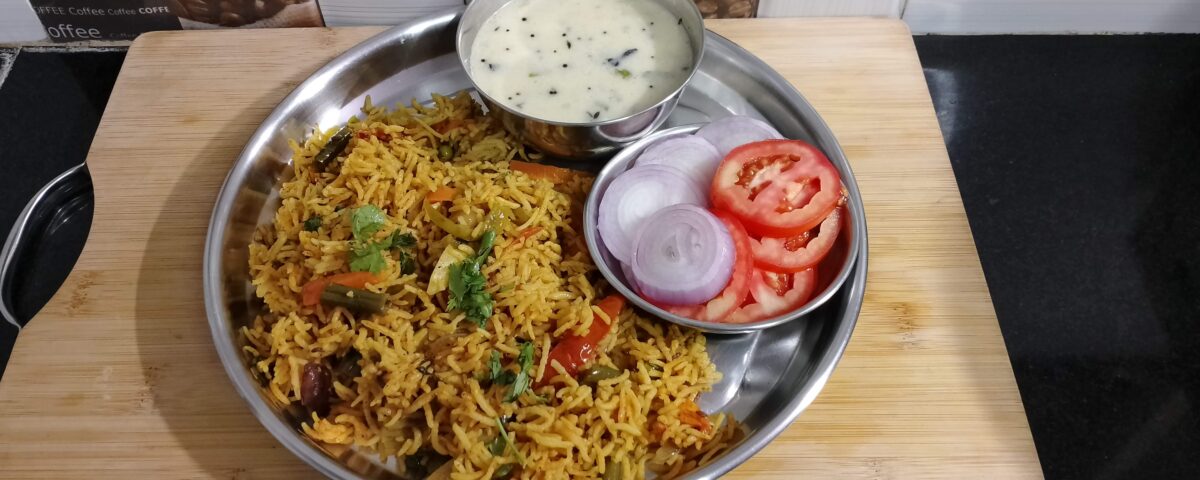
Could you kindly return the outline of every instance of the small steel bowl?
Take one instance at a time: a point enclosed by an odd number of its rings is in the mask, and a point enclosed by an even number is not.
[[[656,104],[644,110],[620,118],[604,121],[575,123],[552,121],[533,117],[509,108],[489,95],[482,89],[471,75],[471,51],[475,38],[484,22],[511,0],[472,0],[463,14],[456,33],[456,49],[463,67],[479,95],[490,110],[494,110],[507,130],[525,142],[550,155],[568,159],[599,160],[653,132],[661,126],[674,109],[685,87],[699,68],[704,53],[705,31],[701,14],[692,0],[645,0],[657,3],[682,20],[692,48],[693,59],[689,75],[682,84],[667,94]]]
[[[641,309],[663,320],[711,333],[741,333],[767,329],[802,317],[814,311],[834,296],[853,271],[862,239],[853,232],[866,230],[860,223],[864,222],[864,216],[859,209],[860,202],[850,201],[845,207],[848,221],[842,222],[842,230],[833,248],[821,265],[837,265],[838,269],[818,268],[816,293],[805,305],[784,314],[758,322],[739,324],[721,323],[700,321],[676,315],[652,304],[636,293],[625,277],[619,262],[607,250],[598,232],[598,210],[605,191],[616,177],[633,167],[637,158],[646,147],[666,138],[692,134],[702,126],[698,124],[681,126],[660,131],[630,145],[615,155],[597,176],[584,208],[584,235],[589,252],[603,276],[616,290]]]

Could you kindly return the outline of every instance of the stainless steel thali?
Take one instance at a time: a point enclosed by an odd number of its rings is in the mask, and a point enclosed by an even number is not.
[[[221,361],[240,395],[248,402],[254,415],[284,446],[325,475],[336,478],[393,478],[390,469],[366,452],[317,444],[299,434],[297,413],[271,399],[251,373],[248,360],[242,355],[240,327],[252,321],[262,308],[249,281],[247,247],[256,226],[270,221],[278,204],[278,187],[287,174],[291,153],[287,140],[303,141],[315,125],[328,126],[341,123],[357,112],[368,95],[375,104],[390,105],[471,88],[453,48],[459,12],[448,12],[386,30],[336,58],[291,92],[256,131],[229,173],[214,209],[206,244],[204,271],[205,302],[211,330]],[[851,336],[863,300],[867,261],[866,230],[861,227],[857,263],[840,293],[807,318],[756,333],[736,335],[709,335],[709,353],[725,379],[699,401],[704,411],[731,413],[746,426],[746,439],[712,463],[691,473],[689,478],[715,478],[741,464],[783,431],[814,399],[836,366]],[[844,155],[827,126],[793,86],[753,55],[717,34],[707,32],[705,57],[697,73],[663,128],[691,124],[730,114],[753,115],[771,122],[787,137],[807,140],[821,148],[841,171],[853,215],[864,215],[857,185]],[[597,171],[601,163],[568,165]]]

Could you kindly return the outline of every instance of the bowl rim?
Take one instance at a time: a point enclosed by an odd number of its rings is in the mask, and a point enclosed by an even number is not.
[[[635,112],[619,117],[601,121],[589,122],[567,122],[542,118],[512,109],[504,102],[498,100],[481,88],[473,75],[469,55],[464,53],[464,23],[461,19],[465,19],[475,10],[482,9],[483,2],[469,1],[460,18],[455,35],[455,52],[475,92],[489,103],[505,111],[522,119],[534,121],[554,126],[585,128],[599,127],[617,124],[642,116],[659,108],[677,98],[691,82],[700,67],[705,53],[707,30],[703,22],[703,16],[694,2],[685,2],[691,7],[687,9],[687,16],[684,20],[684,25],[698,29],[698,33],[689,32],[689,43],[693,37],[699,38],[699,45],[692,45],[693,59],[688,74],[674,90],[663,90],[666,94],[653,104]],[[514,0],[507,0],[495,11],[488,14],[488,18],[501,8],[506,6]]]
[[[812,297],[802,306],[779,315],[757,322],[736,324],[702,321],[677,315],[651,303],[633,290],[626,282],[623,275],[617,275],[606,259],[611,256],[601,242],[597,227],[599,204],[607,187],[601,188],[593,187],[587,197],[584,208],[584,230],[585,242],[595,265],[612,287],[645,312],[665,321],[711,333],[744,333],[768,329],[803,317],[821,307],[838,293],[854,270],[861,244],[865,237],[865,220],[861,211],[861,202],[853,198],[848,199],[845,206],[850,223],[842,228],[849,231],[851,236],[845,257],[838,271],[826,288]],[[594,185],[600,184],[604,179],[615,178],[634,166],[638,155],[649,145],[671,137],[692,135],[707,123],[696,123],[656,131],[622,149],[614,155],[596,177]],[[844,170],[833,157],[826,155],[843,176],[843,184],[849,196],[858,197],[859,193],[851,174],[847,183],[848,164]]]

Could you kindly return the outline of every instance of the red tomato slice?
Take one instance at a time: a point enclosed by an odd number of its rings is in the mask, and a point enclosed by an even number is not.
[[[587,334],[581,336],[570,334],[564,336],[551,350],[548,355],[547,366],[553,360],[562,365],[568,374],[575,375],[579,369],[595,358],[600,341],[612,330],[612,325],[616,320],[625,303],[625,298],[617,294],[612,294],[599,301],[597,305],[610,319],[611,323],[603,321],[599,316],[595,316]],[[548,384],[557,373],[548,367],[542,377],[533,384],[535,388]]]
[[[768,237],[789,237],[802,234],[816,227],[836,206],[842,191],[839,173],[822,152],[808,143],[797,140],[767,140],[740,146],[731,151],[721,163],[714,177],[711,193],[714,208],[726,210],[738,217],[749,232]]]
[[[750,244],[751,240],[741,223],[729,213],[718,210],[713,210],[714,215],[724,223],[730,232],[735,250],[735,258],[732,275],[728,284],[717,296],[703,305],[681,306],[661,306],[667,311],[690,319],[712,322],[725,322],[725,317],[744,303],[749,293],[750,283],[750,275],[753,269],[753,258]]]
[[[766,270],[789,273],[802,271],[814,267],[826,257],[836,242],[842,227],[841,219],[844,215],[844,209],[836,208],[820,224],[818,228],[793,237],[783,238],[765,237],[758,240],[750,239],[756,267]]]
[[[729,316],[728,323],[752,323],[776,316],[801,307],[810,299],[815,288],[817,277],[815,268],[811,268],[791,274],[773,272],[756,269],[752,273],[750,285],[750,293],[754,302],[740,308]]]

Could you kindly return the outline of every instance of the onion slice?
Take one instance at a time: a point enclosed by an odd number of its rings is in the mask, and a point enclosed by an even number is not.
[[[627,284],[637,293],[641,296],[641,292],[637,292],[638,288],[636,283],[636,279],[633,273],[632,267],[628,264],[624,262],[619,262],[621,272]]]
[[[771,139],[780,139],[784,138],[777,130],[770,125],[760,120],[746,116],[731,116],[718,119],[701,128],[696,132],[695,136],[702,138],[715,146],[722,158],[735,148],[745,144]]]
[[[669,138],[653,144],[641,153],[637,160],[637,165],[644,165],[661,164],[673,166],[680,169],[696,182],[701,189],[706,191],[711,187],[714,175],[723,157],[711,143],[704,139],[696,136],[689,135]]]
[[[605,190],[598,209],[597,227],[604,244],[613,257],[622,262],[631,263],[636,235],[644,220],[665,207],[680,204],[707,206],[706,190],[699,189],[688,176],[677,168],[666,165],[636,166],[618,176]]]
[[[641,294],[652,302],[668,305],[695,305],[709,301],[724,289],[732,274],[735,252],[731,233],[715,215],[695,205],[681,204],[664,208],[648,218],[639,231],[631,264],[634,280]]]

